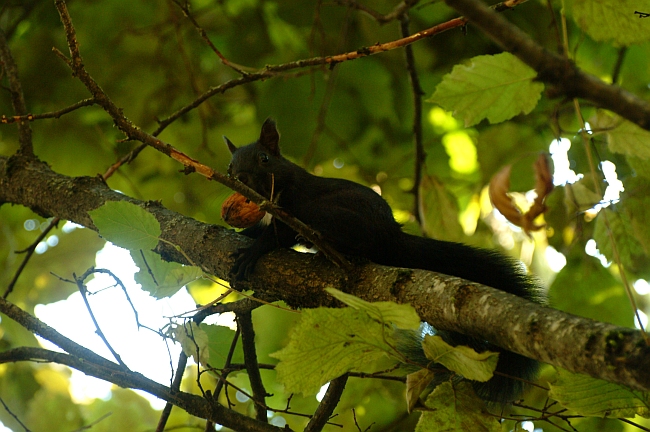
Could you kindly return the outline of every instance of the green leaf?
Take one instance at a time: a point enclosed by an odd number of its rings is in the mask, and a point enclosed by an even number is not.
[[[602,266],[600,262],[594,259],[585,260],[584,251],[572,251],[567,258],[567,265],[559,272],[549,288],[550,303],[555,308],[566,312],[600,321],[628,327],[632,327],[634,323],[631,306],[622,284],[612,275],[610,271]]]
[[[453,383],[446,382],[441,384],[430,394],[425,403],[430,410],[423,412],[416,427],[415,432],[435,432],[439,431],[452,432],[502,432],[498,418],[484,411],[484,403],[475,394],[470,384],[466,382]]]
[[[111,397],[107,400],[97,399],[90,405],[83,405],[84,417],[88,425],[88,419],[100,419],[108,413],[113,413],[110,416],[92,425],[92,432],[138,431],[144,431],[150,429],[152,424],[156,424],[160,416],[158,411],[153,408],[147,399],[136,393],[132,390],[115,387],[111,389]]]
[[[509,119],[521,113],[528,114],[535,108],[544,88],[542,83],[534,81],[537,73],[510,53],[503,53],[495,55],[486,55],[474,57],[469,61],[469,65],[455,65],[450,74],[446,74],[429,101],[441,105],[445,110],[453,111],[454,116],[463,118],[466,127],[474,125],[486,118],[492,123],[498,123]]]
[[[384,356],[393,352],[392,332],[387,331],[385,326],[372,319],[364,312],[349,308],[342,309],[334,308],[319,308],[302,311],[301,320],[291,333],[289,344],[281,350],[270,355],[280,361],[276,368],[278,381],[282,383],[288,393],[302,393],[306,395],[316,394],[321,386],[349,371],[360,370]]]
[[[205,333],[208,339],[209,361],[210,366],[214,368],[223,368],[231,347],[232,341],[235,336],[235,332],[231,329],[224,326],[216,325],[200,324],[199,328]],[[238,339],[231,359],[231,363],[244,363],[243,350],[242,351],[241,339]]]
[[[459,221],[458,212],[458,205],[455,198],[436,177],[427,175],[421,181],[421,190],[423,228],[428,236],[435,238],[450,241],[459,241],[463,239],[464,235],[462,227]]]
[[[614,251],[612,240],[608,234],[606,221],[608,221],[622,264],[630,270],[635,271],[639,269],[640,261],[644,256],[644,252],[642,246],[637,240],[635,236],[634,230],[627,215],[621,212],[616,212],[607,208],[600,211],[596,221],[593,236],[599,250],[610,261],[614,261]]]
[[[420,369],[418,371],[408,374],[406,378],[406,389],[407,411],[410,413],[417,404],[421,393],[427,388],[436,375],[436,373],[428,369]]]
[[[29,410],[21,420],[30,426],[30,430],[39,430],[57,432],[66,432],[72,430],[77,430],[84,425],[80,406],[74,403],[70,398],[69,392],[68,394],[56,391],[52,391],[44,387],[39,390],[29,402]],[[21,428],[13,430],[23,430]]]
[[[564,204],[569,211],[573,214],[580,213],[592,208],[597,204],[601,202],[602,197],[593,190],[594,184],[591,174],[584,178],[572,184],[568,184],[564,187],[566,191]]]
[[[498,172],[504,165],[512,162],[516,159],[518,154],[529,152],[533,154],[548,150],[550,140],[538,131],[525,124],[510,122],[506,122],[483,129],[477,138],[477,156],[483,184],[487,184],[494,174]],[[510,179],[514,190],[523,190],[517,186],[523,182],[529,183],[531,178],[530,171],[530,164],[526,162],[522,164],[516,164],[513,168]],[[517,169],[519,165],[524,165],[525,169]],[[516,178],[521,175],[522,179]]]
[[[614,45],[621,46],[644,42],[650,40],[650,27],[645,19],[640,18],[634,11],[648,12],[648,0],[574,0],[572,11],[574,19],[580,28],[596,41],[611,41]]]
[[[476,381],[485,382],[491,378],[496,367],[498,359],[498,353],[487,351],[478,353],[471,348],[464,346],[452,346],[443,341],[440,336],[425,335],[422,345],[427,358],[446,367],[446,368],[459,374],[468,379]]]
[[[598,130],[603,130],[606,135],[609,148],[612,152],[621,153],[636,157],[645,160],[650,159],[650,132],[628,121],[625,121],[619,117],[610,115],[601,109],[597,115],[590,120],[592,127],[598,135]]]
[[[626,181],[625,186],[626,190],[621,197],[621,204],[622,210],[629,220],[634,234],[634,238],[639,242],[646,254],[650,254],[650,230],[647,229],[650,224],[650,182],[642,178],[634,178]]]
[[[196,362],[206,366],[210,360],[210,351],[208,345],[208,336],[205,330],[201,328],[191,321],[187,321],[184,325],[174,325],[167,331],[167,335],[180,344],[184,353],[189,357],[193,357]]]
[[[156,247],[159,238],[161,234],[160,224],[153,215],[140,207],[134,204],[124,201],[111,201],[98,208],[89,212],[94,224],[98,229],[101,236],[118,246],[131,250],[143,249],[144,250],[150,250]]]
[[[632,169],[633,169],[635,174],[646,179],[650,178],[650,159],[644,159],[629,155],[625,158]]]
[[[565,407],[583,416],[604,417],[632,417],[639,415],[646,418],[650,418],[650,394],[646,392],[635,391],[629,388],[580,374],[576,374],[563,370],[558,371],[559,378],[555,383],[550,385],[549,396]]]
[[[187,266],[174,262],[163,261],[157,253],[151,251],[139,250],[131,250],[131,256],[135,263],[140,269],[135,275],[135,281],[141,285],[142,289],[146,291],[152,296],[158,299],[172,296],[187,284],[201,277],[203,273],[199,267],[193,266]]]
[[[414,308],[408,304],[399,304],[392,302],[368,302],[357,297],[343,292],[333,288],[326,288],[327,292],[338,300],[355,309],[366,312],[372,318],[382,324],[393,324],[397,327],[403,329],[410,329],[417,330],[420,325],[420,319]]]

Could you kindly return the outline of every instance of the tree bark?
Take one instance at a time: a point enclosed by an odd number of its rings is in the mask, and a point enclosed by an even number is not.
[[[422,319],[437,328],[456,331],[487,340],[504,348],[553,365],[641,390],[650,390],[650,347],[646,346],[639,331],[578,317],[532,303],[518,297],[478,284],[428,271],[387,267],[369,263],[357,266],[348,274],[318,255],[304,254],[280,249],[260,259],[252,278],[240,287],[254,289],[258,297],[268,300],[281,299],[293,307],[300,308],[335,305],[333,299],[323,292],[325,287],[334,287],[369,301],[392,301],[412,304]],[[0,203],[22,204],[44,217],[56,216],[95,229],[87,212],[109,200],[127,200],[150,211],[161,224],[162,238],[180,247],[192,261],[208,272],[226,280],[233,261],[231,254],[251,241],[226,228],[205,224],[166,209],[157,202],[142,202],[113,191],[99,178],[82,177],[72,178],[54,172],[44,162],[18,155],[8,158],[0,156]],[[165,258],[184,262],[183,255],[161,242],[157,248]]]

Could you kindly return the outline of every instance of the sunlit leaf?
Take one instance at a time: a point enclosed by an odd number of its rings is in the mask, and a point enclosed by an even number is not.
[[[478,353],[471,348],[464,346],[452,346],[448,344],[439,336],[425,335],[423,343],[424,352],[427,358],[437,363],[441,364],[450,370],[458,373],[464,377],[476,381],[485,382],[491,378],[496,367],[498,359],[498,353],[487,351]]]
[[[193,321],[189,321],[181,325],[172,326],[167,332],[176,342],[180,343],[184,353],[189,357],[193,357],[196,362],[200,362],[201,365],[206,366],[210,360],[209,340],[208,335],[204,329],[198,326]]]
[[[650,26],[646,23],[647,19],[642,19],[639,14],[648,13],[648,2],[644,0],[574,0],[572,11],[576,23],[593,39],[597,41],[610,41],[619,46],[640,43],[650,40]]]
[[[450,74],[446,75],[438,86],[429,101],[439,104],[448,111],[453,111],[455,116],[463,119],[466,126],[473,126],[486,117],[491,123],[498,123],[509,119],[521,113],[526,114],[533,110],[538,102],[544,87],[542,83],[534,81],[537,73],[510,53],[502,53],[495,55],[485,55],[472,58],[467,65],[456,65]]]
[[[592,259],[584,260],[584,251],[577,251],[571,253],[567,258],[567,264],[558,274],[549,288],[550,303],[557,309],[577,315],[622,326],[632,327],[634,323],[633,318],[633,311],[622,283],[613,276],[609,270],[603,267],[599,261]]]
[[[23,422],[29,424],[30,430],[45,430],[55,432],[66,432],[71,430],[75,430],[82,427],[84,423],[80,406],[76,404],[72,401],[69,393],[64,393],[41,388],[29,402],[29,408],[25,417],[21,419]]]
[[[322,385],[351,370],[362,370],[375,361],[392,352],[391,343],[391,333],[386,330],[385,326],[372,319],[364,312],[349,308],[340,309],[318,308],[303,311],[300,323],[291,332],[289,344],[283,349],[271,355],[281,361],[276,368],[278,380],[283,383],[287,392],[308,395],[317,393]]]
[[[621,207],[630,222],[635,239],[640,243],[646,255],[650,254],[650,231],[648,228],[650,225],[650,182],[646,179],[639,177],[626,182],[626,189],[622,196]]]
[[[407,304],[399,304],[392,302],[368,302],[357,297],[332,288],[325,288],[328,293],[342,302],[355,309],[366,312],[372,318],[380,323],[387,324],[393,324],[399,328],[415,330],[419,328],[421,320],[413,307]]]
[[[421,217],[423,224],[423,228],[429,236],[449,241],[461,241],[463,238],[463,232],[458,215],[458,205],[455,198],[440,180],[434,176],[427,176],[422,179],[420,187],[421,208],[422,212]]]
[[[609,114],[601,109],[596,116],[591,119],[593,129],[598,133],[605,133],[610,150],[617,153],[622,153],[645,160],[650,159],[650,131],[645,130],[630,122]]]
[[[135,276],[135,281],[141,285],[142,289],[150,293],[153,297],[158,298],[170,297],[180,290],[185,285],[201,277],[203,273],[200,268],[193,266],[187,266],[174,262],[163,261],[158,253],[149,251],[140,250],[136,251],[131,251],[131,256],[136,264],[140,269]]]
[[[428,397],[425,403],[429,410],[423,412],[416,427],[415,432],[432,432],[436,431],[457,432],[501,432],[502,428],[498,418],[484,411],[484,404],[475,394],[470,384],[466,382],[454,383],[447,382],[438,386]]]
[[[232,329],[219,325],[213,325],[201,324],[199,327],[206,335],[208,339],[209,361],[210,366],[214,368],[223,368],[232,344],[235,333]],[[238,338],[233,354],[231,358],[231,363],[243,363],[244,359],[241,342],[241,338]]]
[[[148,250],[155,248],[158,242],[161,232],[159,223],[153,215],[140,207],[134,204],[124,201],[111,201],[96,209],[89,212],[102,237],[118,246],[131,250],[135,250],[139,249]]]
[[[410,413],[418,403],[421,392],[422,393],[435,377],[435,372],[428,369],[420,369],[418,371],[408,374],[406,378],[406,393],[407,409]]]
[[[554,383],[550,384],[551,389],[548,396],[557,401],[563,406],[583,416],[609,417],[632,417],[639,415],[646,418],[650,418],[650,393],[638,391],[616,384],[597,379],[584,375],[576,374],[563,370],[558,370],[559,379]]]
[[[605,255],[609,261],[615,261],[614,247],[617,251],[623,265],[631,270],[636,270],[639,266],[639,260],[644,256],[644,252],[643,248],[636,238],[629,217],[621,212],[603,209],[599,214],[596,220],[593,236],[601,253]]]
[[[565,206],[572,212],[583,212],[594,207],[601,202],[602,197],[594,191],[594,185],[592,177],[589,175],[575,183],[566,185]]]

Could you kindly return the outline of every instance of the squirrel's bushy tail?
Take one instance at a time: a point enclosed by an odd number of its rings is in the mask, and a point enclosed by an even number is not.
[[[525,274],[523,266],[516,261],[497,252],[468,246],[462,244],[435,240],[405,234],[401,239],[401,244],[394,248],[394,254],[390,259],[392,265],[434,271],[462,278],[498,289],[538,303],[544,303],[544,297],[538,284],[531,278]],[[487,401],[503,403],[511,402],[520,398],[527,382],[535,379],[540,365],[537,361],[503,349],[485,341],[454,332],[440,330],[435,332],[451,345],[467,345],[479,352],[488,350],[499,352],[499,359],[494,377],[486,382],[473,382],[474,388],[479,397]]]

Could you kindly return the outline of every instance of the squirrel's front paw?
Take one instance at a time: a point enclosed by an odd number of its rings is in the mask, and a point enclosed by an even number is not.
[[[235,281],[240,281],[248,279],[253,272],[258,258],[251,252],[250,248],[241,248],[232,255],[236,257],[235,262],[230,272],[231,280]]]

